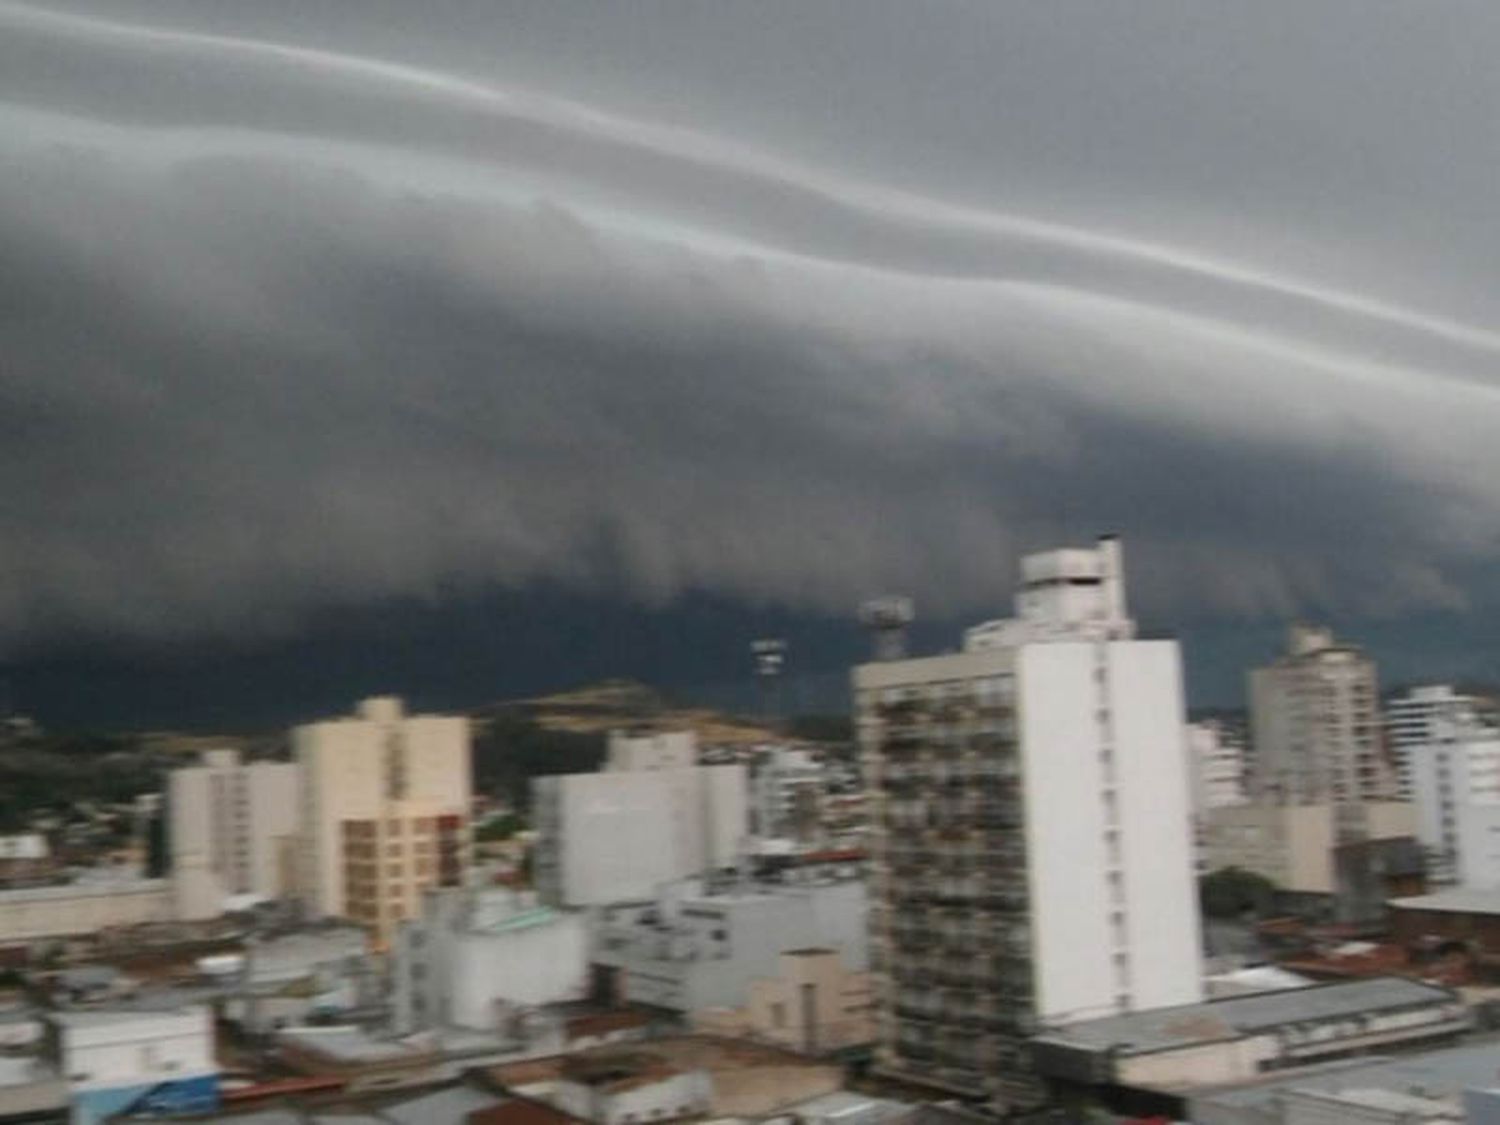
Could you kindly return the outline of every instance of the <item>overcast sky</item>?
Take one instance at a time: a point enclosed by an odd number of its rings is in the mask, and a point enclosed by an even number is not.
[[[484,0],[112,0],[0,3],[0,642],[13,653],[83,632],[149,639],[299,630],[320,609],[550,581],[656,606],[691,591],[809,614],[842,614],[865,595],[904,590],[933,615],[983,617],[1005,609],[1015,554],[1108,529],[1125,534],[1133,596],[1151,619],[1265,622],[1300,613],[1381,620],[1499,604],[1500,226],[1494,219],[1500,136],[1500,9],[1493,4],[1364,0],[913,3],[909,0],[581,3]]]

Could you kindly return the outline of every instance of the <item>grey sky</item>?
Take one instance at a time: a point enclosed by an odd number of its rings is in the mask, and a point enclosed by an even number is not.
[[[1500,14],[1484,3],[912,3],[600,4],[293,0],[210,6],[185,0],[0,3],[0,474],[0,633],[15,642],[89,624],[148,636],[293,624],[308,607],[549,576],[660,600],[690,588],[822,611],[892,588],[946,612],[994,609],[1016,551],[1106,528],[1127,534],[1140,598],[1153,614],[1399,613],[1494,600],[1498,493],[1495,186]]]

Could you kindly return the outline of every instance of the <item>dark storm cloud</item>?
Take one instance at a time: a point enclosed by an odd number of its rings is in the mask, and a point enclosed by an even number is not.
[[[607,73],[589,89],[576,56],[559,44],[556,89],[479,74],[458,33],[493,36],[507,21],[477,5],[437,4],[429,39],[335,50],[333,14],[384,9],[326,4],[329,25],[269,2],[245,28],[193,26],[168,3],[49,9],[0,3],[0,469],[8,486],[0,518],[0,628],[16,639],[89,624],[150,635],[284,624],[310,606],[550,577],[662,600],[689,588],[824,610],[893,587],[950,610],[992,606],[1017,550],[1106,527],[1125,531],[1139,560],[1132,581],[1156,609],[1288,613],[1310,605],[1397,612],[1486,594],[1469,579],[1494,553],[1498,335],[1482,326],[1474,250],[1455,255],[1454,277],[1411,268],[1379,191],[1365,240],[1343,240],[1291,205],[1278,222],[1210,192],[1183,206],[1180,240],[1127,158],[1111,218],[1107,182],[1091,203],[1041,210],[1036,183],[1018,173],[1012,206],[1004,173],[956,148],[954,182],[924,191],[894,152],[886,178],[858,145],[821,164],[788,132],[780,148],[706,82],[698,120],[641,115],[662,70],[642,74],[634,105]],[[1294,114],[1264,91],[1267,127],[1370,131],[1383,125],[1334,92]],[[1226,125],[1256,103],[1227,72],[1201,75],[1156,42],[1178,66],[1176,97],[1214,100]],[[910,58],[963,114],[981,103],[922,41]],[[1054,25],[1020,13],[1005,31],[1060,50]],[[1094,137],[1042,96],[1063,147]],[[1292,85],[1319,62],[1305,43],[1287,51]],[[933,138],[893,119],[891,141],[930,151]],[[537,7],[514,12],[518,37],[535,53]],[[890,31],[906,17],[872,4],[868,18]],[[1002,113],[989,145],[1008,146]],[[830,59],[830,90],[847,77]]]

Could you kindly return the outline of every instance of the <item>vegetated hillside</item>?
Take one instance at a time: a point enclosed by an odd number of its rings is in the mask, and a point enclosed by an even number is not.
[[[810,716],[789,720],[780,734],[764,724],[704,708],[673,705],[648,686],[628,680],[612,680],[546,696],[492,705],[474,712],[474,757],[476,786],[483,791],[506,798],[522,808],[530,804],[529,782],[533,777],[598,770],[604,760],[609,730],[693,730],[701,746],[749,746],[786,737],[837,744],[849,741],[849,722],[844,716]]]

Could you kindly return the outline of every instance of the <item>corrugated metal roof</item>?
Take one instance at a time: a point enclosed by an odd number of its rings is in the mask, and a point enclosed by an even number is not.
[[[1445,989],[1402,978],[1382,977],[1220,999],[1198,1004],[1150,1010],[1070,1024],[1038,1035],[1040,1040],[1083,1049],[1104,1050],[1114,1048],[1124,1053],[1146,1053],[1185,1045],[1231,1039],[1275,1027],[1422,1005],[1450,1003],[1455,997]]]

